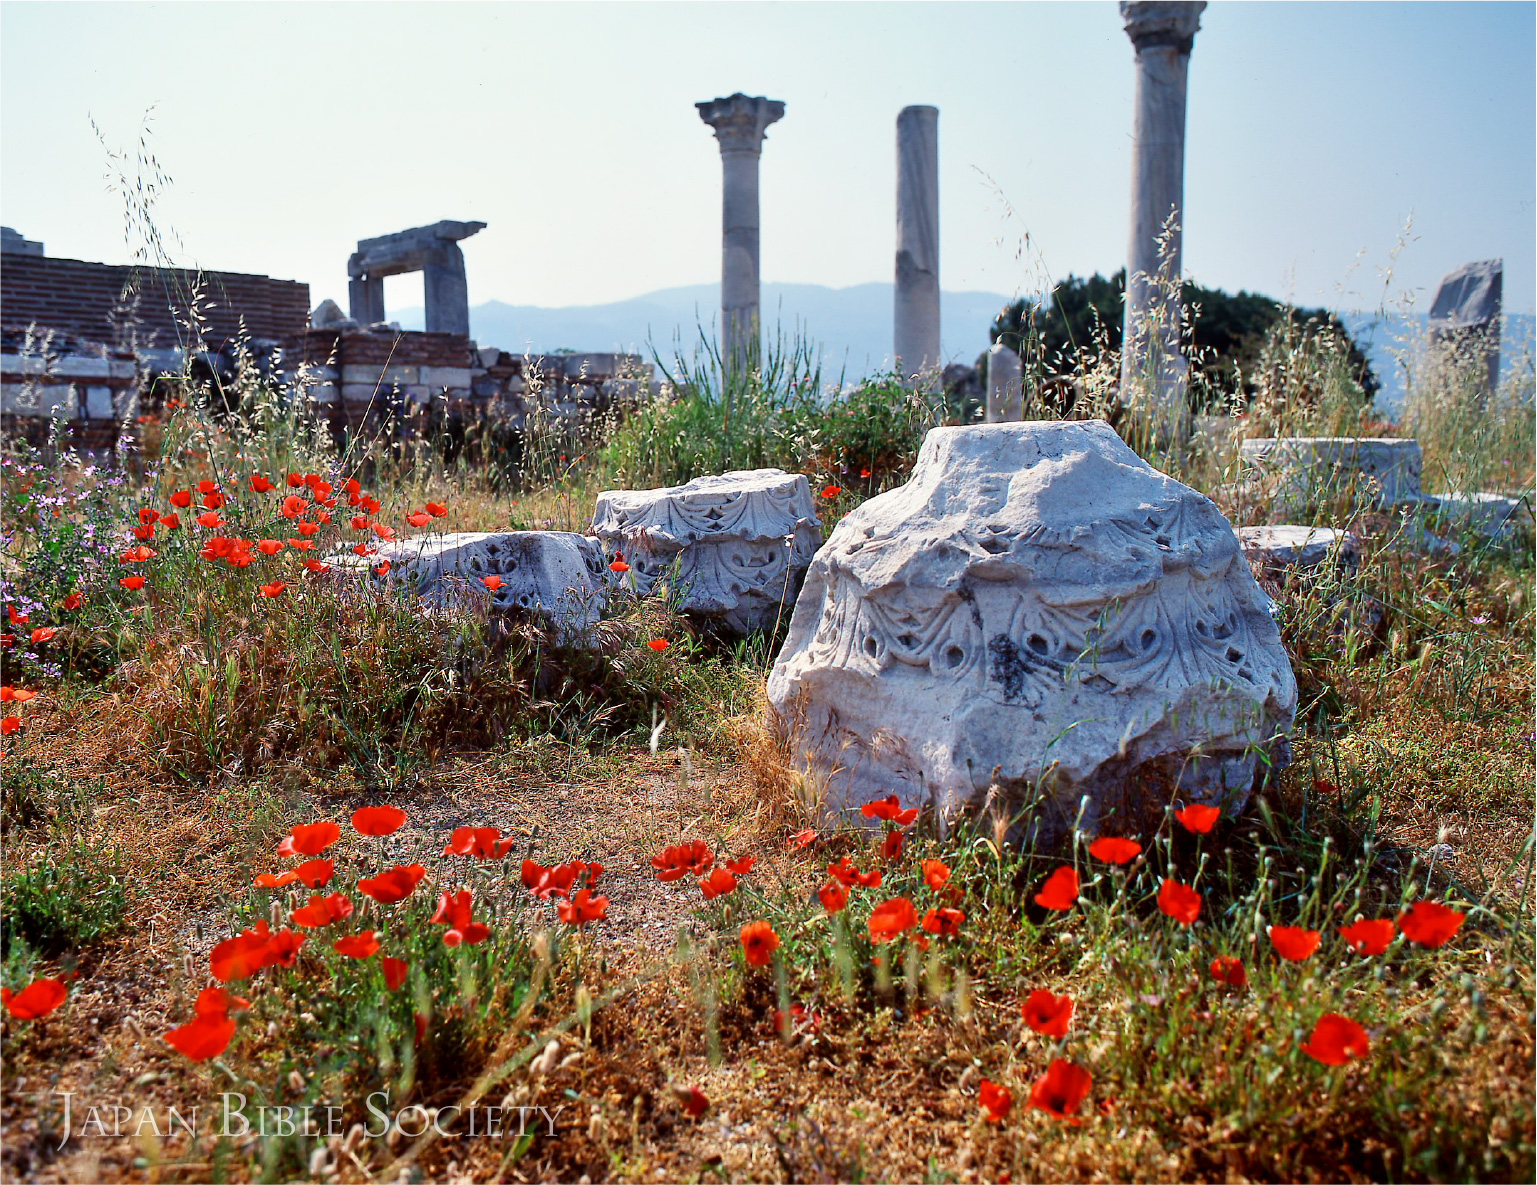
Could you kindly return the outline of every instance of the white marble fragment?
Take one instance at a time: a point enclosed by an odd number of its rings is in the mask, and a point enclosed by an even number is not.
[[[1386,508],[1419,501],[1422,455],[1418,442],[1413,439],[1336,437],[1251,438],[1240,443],[1240,455],[1245,475],[1286,510],[1297,510],[1345,496],[1362,505]]]

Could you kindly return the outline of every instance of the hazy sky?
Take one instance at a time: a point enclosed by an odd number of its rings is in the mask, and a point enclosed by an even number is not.
[[[1037,291],[1045,277],[1119,268],[1126,252],[1134,63],[1114,3],[415,3],[3,3],[0,17],[0,218],[58,256],[125,262],[122,202],[106,190],[107,156],[90,120],[114,148],[135,147],[151,105],[150,144],[173,181],[156,220],[182,240],[176,261],[300,280],[346,306],[345,261],[356,240],[446,218],[484,220],[490,227],[465,243],[471,299],[550,305],[598,303],[719,277],[720,170],[717,144],[692,104],[739,90],[786,101],[787,117],[771,128],[762,161],[763,279],[841,286],[893,277],[895,115],[907,103],[940,108],[941,281],[946,290]],[[1533,311],[1536,143],[1533,3],[1214,3],[1203,16],[1190,69],[1184,263],[1199,282],[1341,307],[1376,307],[1400,227],[1413,214],[1413,239],[1397,258],[1388,299],[1416,290],[1423,307],[1442,273],[1470,260],[1504,256],[1507,311]],[[421,303],[419,276],[388,281],[390,307]]]

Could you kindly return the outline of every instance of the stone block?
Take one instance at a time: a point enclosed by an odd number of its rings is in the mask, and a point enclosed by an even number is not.
[[[1275,499],[1281,508],[1292,512],[1344,497],[1354,504],[1383,508],[1416,503],[1420,496],[1421,448],[1413,439],[1330,437],[1249,438],[1239,444],[1244,480],[1255,483],[1263,493]]]
[[[1060,841],[1079,822],[1088,833],[1153,836],[1171,800],[1214,803],[1236,814],[1266,773],[1286,763],[1298,689],[1275,622],[1229,522],[1208,498],[1145,464],[1104,421],[1017,423],[931,429],[908,484],[865,502],[841,520],[812,563],[767,689],[772,713],[799,767],[815,772],[833,810],[846,810],[895,792],[905,805],[934,806],[942,820],[996,791],[1006,814],[1025,809],[1028,829],[1046,843]]]
[[[1532,504],[1530,499],[1485,492],[1451,492],[1423,496],[1421,506],[1430,518],[1455,529],[1463,529],[1488,538],[1502,538],[1522,529],[1531,527],[1533,520]]]
[[[341,398],[339,386],[334,382],[319,382],[309,387],[309,399],[315,403],[328,405],[336,403]]]
[[[1288,525],[1262,525],[1236,528],[1235,532],[1245,558],[1269,571],[1279,571],[1289,567],[1305,569],[1319,566],[1332,558],[1353,563],[1358,553],[1358,543],[1355,537],[1344,531],[1328,528]]]
[[[466,390],[470,387],[471,373],[469,367],[422,366],[418,381],[424,385],[435,388],[461,388]]]
[[[96,419],[114,419],[116,415],[112,389],[103,386],[94,386],[86,389],[84,413],[87,418]]]
[[[0,412],[18,416],[49,419],[70,419],[75,417],[78,405],[76,390],[70,385],[31,383],[0,383]]]

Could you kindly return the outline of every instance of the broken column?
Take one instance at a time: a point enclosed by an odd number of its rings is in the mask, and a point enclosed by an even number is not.
[[[894,357],[903,374],[910,377],[941,363],[941,328],[939,268],[937,108],[930,106],[907,106],[897,116],[897,232],[894,307]]]
[[[1133,144],[1131,233],[1128,250],[1121,379],[1122,399],[1130,404],[1148,399],[1157,417],[1172,431],[1181,431],[1187,367],[1179,348],[1180,318],[1178,300],[1182,264],[1183,176],[1188,66],[1204,2],[1129,2],[1122,0],[1120,7],[1126,33],[1135,47],[1137,67]]]
[[[458,242],[485,228],[485,223],[444,220],[434,224],[361,241],[348,263],[350,315],[364,327],[385,320],[383,281],[385,276],[419,271],[424,274],[425,310],[424,329],[429,332],[469,335],[469,309],[464,257]]]
[[[989,348],[987,360],[986,422],[993,423],[1020,421],[1023,417],[1022,394],[1022,366],[1019,354],[1000,341]]]
[[[1486,394],[1497,389],[1500,357],[1500,325],[1503,272],[1502,258],[1466,264],[1443,277],[1431,307],[1428,319],[1431,345],[1446,360],[1472,363],[1481,371]]]
[[[767,127],[784,116],[784,102],[737,94],[695,104],[702,120],[712,127],[719,142],[723,168],[723,225],[721,297],[722,323],[722,358],[738,368],[756,357],[759,331],[760,269],[759,161]]]

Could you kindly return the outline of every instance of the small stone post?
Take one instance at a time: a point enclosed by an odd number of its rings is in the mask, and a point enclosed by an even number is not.
[[[897,232],[894,303],[894,357],[903,374],[911,378],[924,369],[942,364],[939,271],[937,108],[930,106],[907,106],[897,116]]]
[[[757,351],[760,309],[760,238],[759,163],[767,126],[784,117],[784,102],[737,94],[695,104],[702,120],[714,128],[723,164],[723,206],[721,303],[722,311],[722,356],[729,366],[742,367]]]
[[[1183,407],[1187,366],[1179,350],[1180,328],[1178,298],[1182,267],[1183,174],[1188,66],[1205,1],[1120,2],[1124,28],[1135,49],[1137,69],[1133,147],[1131,231],[1128,252],[1121,378],[1122,399],[1133,403],[1144,389],[1163,424],[1181,434],[1186,420]],[[1172,231],[1160,251],[1160,241],[1167,223]]]
[[[1428,316],[1430,342],[1443,366],[1448,364],[1481,362],[1483,394],[1488,395],[1498,390],[1503,276],[1503,259],[1491,259],[1467,264],[1444,276],[1437,291]]]
[[[1019,354],[1001,342],[996,342],[988,351],[987,370],[986,423],[1016,422],[1023,419],[1022,383],[1022,364]]]

